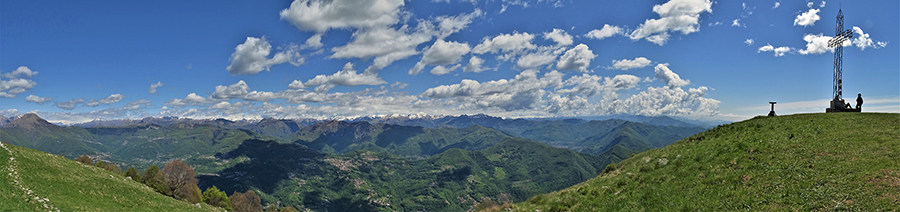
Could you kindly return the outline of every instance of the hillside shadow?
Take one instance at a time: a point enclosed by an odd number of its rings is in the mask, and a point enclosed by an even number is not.
[[[296,144],[281,144],[274,141],[267,141],[251,139],[243,142],[238,148],[227,153],[216,154],[217,160],[229,160],[244,156],[251,160],[231,167],[212,175],[199,176],[199,187],[204,188],[215,186],[229,194],[237,191],[242,192],[254,187],[259,189],[266,193],[272,193],[280,181],[295,177],[325,175],[324,167],[331,166],[322,160],[326,155]]]

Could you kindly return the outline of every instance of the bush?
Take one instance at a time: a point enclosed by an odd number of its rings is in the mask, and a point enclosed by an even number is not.
[[[186,184],[181,187],[174,192],[175,195],[180,197],[183,200],[192,203],[198,203],[202,201],[202,196],[201,192],[199,188],[196,184]]]
[[[131,167],[125,172],[125,176],[127,177],[131,177],[132,180],[140,182],[141,181],[141,177],[140,175],[135,168]]]
[[[615,163],[611,163],[606,166],[606,167],[603,171],[603,173],[608,173],[616,170],[616,168],[617,168]]]
[[[122,174],[122,170],[116,165],[111,163],[104,163],[103,161],[99,161],[94,165],[96,166],[103,169],[107,170],[120,175]]]
[[[85,154],[83,154],[83,155],[76,158],[75,160],[78,162],[89,165],[93,165],[93,163],[92,159]]]
[[[487,200],[480,203],[475,206],[475,211],[495,211],[499,209],[500,208],[500,204],[495,201],[491,200]]]
[[[152,188],[159,193],[166,195],[171,196],[171,191],[168,186],[166,179],[160,171],[159,167],[155,165],[152,165],[144,172],[140,182]]]
[[[256,192],[249,190],[244,193],[242,193],[235,191],[230,198],[229,196],[231,206],[235,212],[262,212],[263,210],[259,196],[254,193]]]
[[[167,163],[161,171],[165,177],[168,183],[168,187],[172,192],[172,196],[177,199],[192,201],[196,197],[196,201],[199,202],[200,198],[199,191],[195,197],[194,190],[199,190],[199,188],[196,189],[198,181],[195,177],[195,170],[189,166],[184,162],[178,159],[176,159]]]
[[[279,210],[282,212],[299,212],[298,210],[291,206],[287,206],[282,208]]]
[[[205,190],[202,195],[202,201],[210,205],[217,207],[223,208],[227,210],[232,210],[229,204],[229,199],[227,195],[224,191],[219,190],[216,186],[214,186]]]

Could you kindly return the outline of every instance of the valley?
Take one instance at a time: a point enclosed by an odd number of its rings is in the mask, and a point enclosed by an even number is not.
[[[30,113],[7,121],[0,129],[0,141],[73,158],[83,154],[124,168],[133,167],[142,170],[151,165],[162,165],[168,160],[183,159],[198,171],[199,188],[215,186],[228,194],[252,190],[259,194],[264,203],[281,207],[290,206],[317,211],[340,211],[344,210],[373,211],[420,210],[431,211],[467,211],[484,202],[521,202],[532,196],[562,189],[587,180],[601,173],[608,164],[618,162],[640,152],[661,147],[705,129],[697,126],[652,125],[620,120],[585,121],[576,119],[548,120],[504,119],[482,115],[447,117],[432,119],[316,121],[265,119],[259,121],[199,120],[172,118],[148,118],[140,120],[122,120],[105,125],[95,122],[95,126],[56,126]]]

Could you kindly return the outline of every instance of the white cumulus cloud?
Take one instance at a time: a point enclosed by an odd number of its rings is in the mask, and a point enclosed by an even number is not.
[[[594,39],[600,40],[617,35],[624,35],[626,31],[622,28],[617,26],[613,26],[608,24],[604,24],[604,25],[600,30],[596,29],[592,30],[586,34],[585,35],[586,37]]]
[[[815,22],[819,20],[820,18],[817,13],[821,10],[818,9],[809,9],[808,11],[800,14],[795,18],[793,26],[797,26],[798,25],[806,27],[809,26],[813,26]]]
[[[587,72],[587,68],[592,60],[596,57],[586,44],[580,44],[565,52],[560,58],[556,65],[557,69],[565,71],[566,70],[578,70],[582,72]]]
[[[85,99],[81,98],[77,98],[79,99],[72,99],[67,101],[61,102],[56,103],[55,106],[59,108],[67,110],[71,110],[75,108],[77,105],[85,102]]]
[[[699,23],[700,13],[707,12],[712,12],[712,2],[708,0],[671,0],[661,5],[655,5],[652,10],[661,17],[658,19],[648,19],[634,30],[629,36],[633,40],[645,39],[659,45],[664,45],[669,38],[668,31],[679,32],[685,35],[699,31]]]
[[[214,100],[205,98],[196,94],[197,93],[189,93],[185,98],[181,99],[173,99],[166,101],[168,102],[162,103],[165,105],[178,106],[195,105],[199,105],[211,103],[216,102],[221,102]]]
[[[450,64],[457,63],[463,55],[467,54],[471,49],[469,45],[465,43],[451,42],[444,41],[439,39],[435,41],[433,45],[423,54],[422,62],[428,65],[446,65]]]
[[[681,79],[679,75],[670,70],[667,66],[669,64],[658,64],[655,68],[655,74],[656,78],[663,81],[670,89],[679,88],[686,85],[690,84],[690,81]]]
[[[118,94],[113,94],[103,99],[99,100],[92,99],[85,104],[85,106],[94,107],[99,105],[102,104],[106,105],[114,103],[120,101],[124,98],[124,95],[120,94],[116,93]]]
[[[400,19],[401,7],[405,5],[404,0],[296,0],[291,3],[290,7],[281,11],[280,14],[281,18],[288,21],[299,29],[308,31],[325,32],[331,29],[354,28],[367,28],[392,25],[398,23]]]
[[[435,75],[442,75],[447,74],[453,71],[454,71],[460,67],[461,67],[461,64],[455,64],[457,65],[447,68],[449,67],[443,66],[436,66],[429,72]]]
[[[368,73],[358,74],[354,68],[352,63],[346,63],[343,68],[343,69],[331,75],[318,75],[304,83],[303,82],[303,87],[307,88],[315,86],[323,86],[319,92],[325,92],[336,85],[345,86],[372,85],[377,85],[386,84],[387,82],[378,77],[375,73]]]
[[[817,35],[812,34],[808,34],[804,35],[803,40],[807,42],[806,49],[802,49],[798,50],[799,53],[804,55],[809,54],[821,54],[829,51],[834,52],[833,47],[828,47],[828,42],[834,37],[825,36],[821,33]],[[770,45],[766,45],[768,46],[761,47],[759,51],[761,52],[768,51],[772,51],[776,49]],[[849,45],[850,41],[844,41],[844,46]],[[784,54],[779,55],[777,51],[775,56],[780,56]],[[786,47],[778,47],[781,48],[788,48]]]
[[[852,39],[852,44],[859,48],[861,49],[859,50],[864,50],[868,47],[877,48],[885,47],[887,43],[885,42],[875,42],[871,39],[869,34],[864,33],[861,28],[857,27],[858,26],[853,26],[853,32],[855,32],[856,36],[857,37]]]
[[[397,60],[404,59],[420,53],[415,49],[418,45],[432,40],[432,35],[423,28],[412,30],[408,26],[404,26],[398,29],[388,28],[374,28],[355,31],[352,36],[354,40],[343,46],[335,47],[331,49],[334,53],[329,57],[342,59],[349,58],[357,58],[365,60],[370,58],[374,58],[373,63],[365,72],[375,72],[382,69]]]
[[[323,35],[320,33],[316,33],[318,34],[315,34],[306,40],[302,48],[309,49],[311,48],[314,49],[322,47],[324,45],[321,41]]]
[[[463,71],[466,72],[470,72],[479,73],[485,70],[482,66],[484,64],[484,60],[474,55],[472,55],[469,60],[468,64],[466,66]]]
[[[163,86],[163,83],[162,83],[158,81],[157,83],[153,84],[151,84],[148,90],[149,94],[155,94],[157,92],[157,88]]]
[[[740,19],[734,19],[732,22],[731,26],[736,27],[745,27],[745,25],[740,22]]]
[[[300,56],[295,47],[289,47],[284,51],[278,52],[271,58],[267,58],[272,51],[272,47],[264,37],[261,38],[247,37],[244,43],[235,47],[235,51],[230,58],[231,63],[226,69],[233,75],[241,74],[250,75],[256,74],[264,70],[269,70],[271,66],[287,62],[292,64],[298,66],[304,62],[304,58]]]
[[[769,44],[768,44],[764,46],[763,46],[758,49],[758,53],[761,52],[769,52],[769,51],[773,52],[775,57],[779,57],[784,56],[784,54],[793,50],[789,47],[784,46],[780,47],[775,47]],[[798,51],[802,54],[806,54],[803,49]]]
[[[27,66],[20,66],[15,70],[11,72],[5,73],[0,73],[0,98],[15,98],[18,94],[26,92],[38,84],[34,81],[29,79],[39,72],[31,71]]]
[[[613,65],[612,67],[616,69],[622,70],[626,70],[636,68],[642,68],[648,66],[651,62],[652,61],[644,57],[637,57],[633,60],[624,59],[618,60],[614,60],[612,61]]]
[[[53,98],[49,97],[41,97],[34,95],[30,95],[25,98],[25,101],[35,103],[41,105],[42,105],[45,103],[53,100]]]
[[[211,96],[211,98],[222,100],[227,100],[233,98],[239,98],[249,93],[250,89],[248,85],[242,79],[240,81],[234,84],[226,86],[222,85],[216,86],[215,91]]]
[[[543,38],[547,40],[551,40],[555,42],[558,46],[567,46],[573,44],[573,36],[572,36],[565,32],[565,30],[559,29],[554,29],[550,32],[545,32]]]
[[[491,38],[484,38],[481,44],[476,45],[471,51],[476,54],[493,53],[502,53],[506,55],[497,58],[503,60],[508,60],[525,50],[538,48],[538,47],[530,42],[534,39],[534,35],[527,33],[521,33],[515,32],[511,34],[501,34]]]
[[[551,47],[541,47],[538,51],[532,52],[520,57],[516,62],[517,68],[522,69],[530,69],[537,68],[544,65],[552,63],[556,58],[565,49],[563,48],[556,49]]]

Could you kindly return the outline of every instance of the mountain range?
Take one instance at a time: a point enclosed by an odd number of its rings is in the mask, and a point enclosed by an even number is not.
[[[121,166],[141,169],[175,159],[184,159],[201,174],[200,181],[201,187],[214,185],[228,192],[254,190],[267,202],[323,211],[346,210],[348,205],[358,206],[360,211],[426,210],[455,211],[471,210],[477,204],[487,201],[511,202],[524,200],[531,196],[564,188],[597,176],[608,164],[618,162],[640,152],[663,146],[705,129],[700,127],[656,126],[621,120],[588,121],[577,119],[546,120],[508,119],[480,115],[474,116],[442,117],[438,119],[406,119],[406,125],[390,124],[385,121],[337,120],[319,121],[312,124],[283,119],[264,119],[259,121],[197,120],[174,118],[145,118],[133,125],[83,127],[79,126],[57,126],[33,114],[24,114],[0,126],[0,141],[74,158],[82,154]]]

